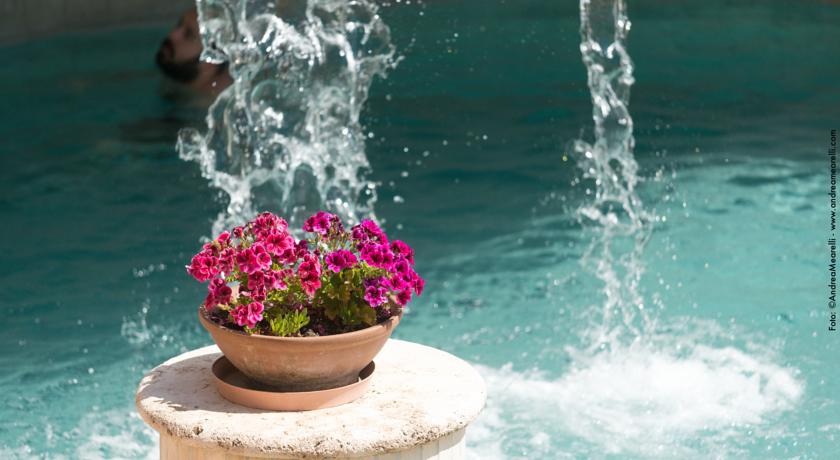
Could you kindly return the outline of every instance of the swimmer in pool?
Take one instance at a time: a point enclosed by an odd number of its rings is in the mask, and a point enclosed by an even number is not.
[[[203,47],[200,36],[196,8],[191,8],[182,15],[179,21],[171,30],[162,43],[156,55],[156,64],[169,81],[174,82],[176,87],[186,88],[199,94],[215,97],[232,83],[232,79],[228,72],[227,63],[219,64],[214,64],[201,61],[199,57]]]

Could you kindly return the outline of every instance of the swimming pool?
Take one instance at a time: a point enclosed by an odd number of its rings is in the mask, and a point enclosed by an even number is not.
[[[840,431],[836,337],[826,331],[828,130],[837,127],[839,63],[828,59],[839,37],[840,8],[817,2],[803,3],[793,12],[781,1],[749,6],[705,2],[702,7],[632,2],[630,48],[636,67],[631,106],[643,181],[640,194],[659,217],[643,258],[646,268],[641,289],[657,321],[655,331],[638,344],[608,353],[586,353],[583,335],[600,317],[601,285],[579,265],[589,237],[572,213],[586,197],[586,184],[571,185],[578,174],[569,143],[591,128],[591,106],[578,47],[578,6],[539,2],[501,4],[469,1],[388,7],[384,13],[404,59],[388,78],[375,83],[364,115],[373,180],[380,182],[377,212],[389,232],[413,244],[427,288],[395,335],[448,350],[479,366],[491,390],[487,408],[468,436],[474,458],[652,458],[769,457],[832,458]],[[7,322],[0,353],[0,444],[2,457],[155,457],[154,435],[133,412],[133,395],[142,372],[173,354],[211,342],[194,318],[193,306],[204,293],[181,269],[222,206],[194,165],[177,159],[173,142],[180,126],[201,124],[202,110],[159,98],[153,56],[165,27],[146,27],[52,38],[4,48],[7,64],[0,72],[2,153],[0,215],[4,227],[1,310]]]

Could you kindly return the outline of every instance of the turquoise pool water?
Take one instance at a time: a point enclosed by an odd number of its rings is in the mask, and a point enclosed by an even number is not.
[[[413,244],[428,287],[395,335],[452,351],[480,367],[491,394],[484,414],[471,429],[469,443],[472,458],[835,458],[840,435],[838,337],[826,331],[828,131],[838,125],[840,63],[832,57],[840,35],[840,6],[805,1],[793,12],[782,1],[744,7],[727,1],[691,7],[632,1],[630,51],[637,66],[631,102],[645,202],[660,216],[644,256],[646,270],[641,289],[656,320],[655,330],[637,343],[605,353],[585,352],[584,334],[598,322],[603,301],[599,282],[579,265],[590,236],[572,213],[586,197],[586,184],[570,185],[578,174],[569,143],[591,127],[591,107],[578,48],[578,16],[576,4],[462,2],[386,7],[385,14],[404,59],[385,81],[375,82],[364,119],[373,137],[366,150],[381,191],[377,211],[388,231]],[[166,27],[148,27],[52,38],[3,48],[7,63],[0,71],[0,159],[0,220],[3,224],[0,307],[7,326],[0,338],[0,458],[155,458],[155,436],[133,413],[133,395],[141,374],[167,357],[211,342],[194,317],[194,306],[204,293],[181,269],[223,205],[192,164],[178,160],[173,143],[180,126],[201,124],[202,110],[159,98],[152,56]]]

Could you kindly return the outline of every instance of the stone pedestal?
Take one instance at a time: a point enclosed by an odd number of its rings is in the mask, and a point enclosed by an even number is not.
[[[151,370],[141,381],[136,396],[136,405],[143,419],[160,433],[160,455],[162,459],[221,459],[276,458],[281,459],[350,458],[391,460],[422,459],[460,459],[464,457],[464,437],[467,427],[481,411],[486,397],[485,385],[477,372],[466,362],[443,351],[410,342],[390,340],[375,359],[376,368],[369,391],[355,402],[333,408],[303,412],[269,412],[235,405],[222,398],[214,387],[209,367],[221,355],[217,347],[209,346],[180,355]]]

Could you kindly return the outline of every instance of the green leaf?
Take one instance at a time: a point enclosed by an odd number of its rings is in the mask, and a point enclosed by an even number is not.
[[[310,319],[307,310],[305,309],[299,311],[295,310],[290,312],[282,312],[273,317],[269,318],[269,325],[271,330],[274,335],[284,337],[296,334],[300,331],[300,329],[309,324]]]

